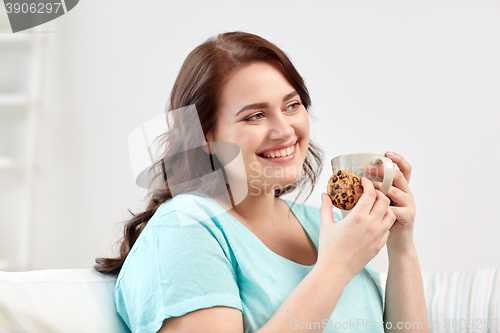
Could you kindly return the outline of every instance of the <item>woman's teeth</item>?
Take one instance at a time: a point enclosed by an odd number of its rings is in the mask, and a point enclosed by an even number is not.
[[[272,158],[288,156],[294,152],[294,146],[292,146],[285,149],[278,150],[261,154],[263,157],[268,158]]]

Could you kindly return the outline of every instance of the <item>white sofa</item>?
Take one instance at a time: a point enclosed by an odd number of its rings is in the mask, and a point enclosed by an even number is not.
[[[55,269],[24,272],[0,272],[0,333],[84,333],[115,333],[130,332],[115,310],[114,301],[114,287],[116,278],[99,273],[91,269]]]
[[[100,274],[91,269],[60,269],[23,272],[0,272],[0,333],[70,333],[119,333],[130,332],[115,310],[114,303],[114,291],[115,277]],[[484,320],[500,319],[500,269],[485,269],[465,272],[423,272],[422,274],[432,332],[500,332],[500,322],[488,330],[484,326]],[[456,319],[457,329],[445,329],[446,319],[453,325],[452,319]],[[382,286],[385,286],[386,274],[381,274]],[[459,326],[471,325],[471,319],[473,327],[459,329]],[[480,323],[484,329],[479,328]]]
[[[472,333],[479,332],[500,333],[500,269],[495,268],[465,271],[441,272],[434,272],[422,271],[422,277],[430,327],[432,333],[439,332],[453,333],[458,332],[468,332]],[[385,289],[386,274],[381,274],[382,285]]]

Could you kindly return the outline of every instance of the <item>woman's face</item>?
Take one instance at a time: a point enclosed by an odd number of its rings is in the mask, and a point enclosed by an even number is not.
[[[289,84],[282,72],[280,65],[266,62],[256,62],[238,69],[230,78],[223,89],[221,99],[221,107],[218,111],[215,133],[213,138],[208,137],[210,141],[235,143],[240,147],[245,165],[249,194],[258,195],[262,193],[274,194],[275,189],[283,188],[299,179],[308,148],[309,142],[309,117],[299,95],[293,86]]]

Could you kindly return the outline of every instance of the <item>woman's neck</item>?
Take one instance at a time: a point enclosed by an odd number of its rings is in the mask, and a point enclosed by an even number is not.
[[[216,199],[223,208],[234,217],[243,223],[251,225],[255,228],[263,230],[268,230],[278,226],[279,229],[278,223],[283,221],[282,215],[288,207],[284,201],[271,195],[264,195],[256,196],[248,194],[246,198],[234,207],[232,207],[227,198],[223,200],[220,198]]]

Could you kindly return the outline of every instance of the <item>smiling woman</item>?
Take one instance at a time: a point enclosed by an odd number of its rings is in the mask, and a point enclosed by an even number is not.
[[[341,224],[339,216],[333,216],[332,204],[323,193],[321,209],[279,198],[286,193],[311,193],[322,166],[322,151],[309,140],[309,109],[311,101],[303,80],[283,51],[259,36],[242,32],[230,32],[211,38],[190,53],[182,66],[171,93],[168,111],[173,113],[170,129],[163,137],[165,152],[153,169],[161,186],[151,189],[149,207],[127,223],[119,258],[97,258],[96,270],[105,273],[118,275],[116,286],[116,309],[132,332],[293,332],[293,322],[350,322],[360,318],[372,322],[382,322],[384,293],[370,261],[384,246],[395,218],[387,198],[365,178],[361,179],[365,190],[357,205]],[[238,146],[245,168],[236,171],[220,166],[224,178],[237,177],[244,179],[246,198],[229,206],[224,205],[235,190],[213,172],[214,177],[200,177],[218,160],[217,142],[227,142]],[[334,332],[333,328],[315,325],[308,332]],[[193,105],[197,112],[172,112]],[[203,131],[192,130],[198,119]]]
[[[253,200],[246,200],[247,205],[260,206],[259,201],[266,198],[256,194],[263,191],[257,184],[267,184],[266,190],[274,192],[293,185],[299,179],[306,156],[309,149],[309,116],[296,89],[287,80],[286,75],[279,63],[271,62],[257,61],[237,69],[224,86],[221,96],[221,106],[218,111],[214,134],[208,134],[209,141],[222,142],[231,142],[237,144],[240,148],[246,168],[246,178],[252,180],[250,194]],[[269,171],[264,175],[263,170],[272,167],[273,173]],[[276,177],[277,172],[289,177]]]

